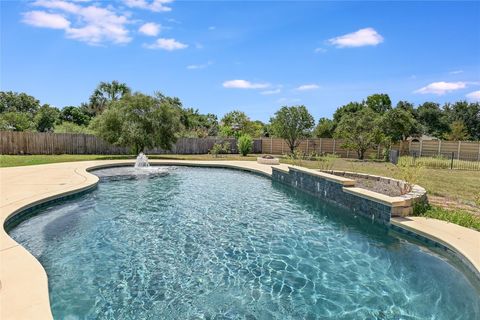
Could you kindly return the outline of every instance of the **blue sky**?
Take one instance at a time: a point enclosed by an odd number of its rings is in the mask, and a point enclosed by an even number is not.
[[[402,98],[418,104],[427,101],[445,102],[465,99],[480,101],[480,2],[352,2],[222,1],[177,1],[155,0],[94,1],[83,0],[71,1],[40,0],[31,2],[1,1],[1,89],[26,92],[47,103],[60,107],[79,104],[86,101],[98,82],[116,80],[126,82],[133,90],[151,93],[158,90],[168,95],[178,96],[186,106],[221,115],[235,109],[244,110],[251,118],[266,121],[282,105],[305,104],[317,120],[321,116],[331,117],[336,108],[350,101],[358,101],[373,93],[388,93],[395,103]]]

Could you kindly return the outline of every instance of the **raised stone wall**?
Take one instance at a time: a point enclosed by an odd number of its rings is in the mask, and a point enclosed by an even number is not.
[[[421,201],[426,201],[426,192],[422,187],[415,186],[410,193],[397,197],[392,197],[388,196],[364,189],[355,187],[355,180],[322,172],[301,168],[289,167],[289,170],[272,167],[272,180],[280,182],[301,190],[321,199],[329,201],[350,209],[355,214],[357,214],[381,224],[389,225],[391,216],[406,215],[412,213],[413,209],[414,203]]]

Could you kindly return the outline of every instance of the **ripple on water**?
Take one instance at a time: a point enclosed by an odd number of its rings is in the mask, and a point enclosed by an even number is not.
[[[76,199],[42,210],[40,214],[22,223],[10,232],[12,237],[28,248],[41,262],[48,273],[51,304],[54,316],[59,319],[322,319],[480,319],[479,292],[456,267],[426,248],[389,235],[385,230],[362,219],[354,218],[346,211],[252,174],[221,169],[191,168],[171,168],[160,176],[126,180],[110,178],[102,181],[97,189]]]

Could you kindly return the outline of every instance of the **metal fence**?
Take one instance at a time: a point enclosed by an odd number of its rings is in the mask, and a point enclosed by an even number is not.
[[[400,164],[411,165],[420,165],[427,168],[440,169],[476,170],[480,170],[480,161],[478,161],[478,153],[462,153],[462,157],[460,159],[457,153],[453,152],[448,152],[431,154],[425,153],[420,154],[418,151],[411,151],[410,153],[400,157],[399,162]]]

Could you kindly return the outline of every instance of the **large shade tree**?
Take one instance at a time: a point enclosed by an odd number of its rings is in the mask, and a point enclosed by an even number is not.
[[[31,130],[35,130],[35,123],[34,118],[40,107],[40,101],[33,97],[25,93],[20,93],[9,91],[0,91],[0,130],[22,131]]]
[[[320,118],[318,123],[314,131],[314,136],[318,138],[332,138],[333,136],[335,125],[334,121],[331,120],[327,118]]]
[[[54,130],[55,125],[59,120],[60,115],[60,111],[56,108],[48,105],[43,105],[38,111],[35,116],[34,120],[36,125],[36,130],[40,132],[50,132]]]
[[[270,120],[272,130],[275,136],[285,139],[286,142],[291,152],[293,153],[303,138],[310,137],[311,131],[315,124],[314,119],[305,106],[301,105],[292,107],[284,106],[280,108]]]
[[[411,113],[402,108],[397,107],[388,111],[381,117],[380,122],[381,128],[383,133],[389,142],[393,142],[393,143],[406,140],[410,136],[418,135],[421,131],[420,125]]]
[[[345,149],[356,151],[359,159],[364,159],[365,153],[368,149],[374,147],[381,141],[382,135],[378,122],[378,115],[370,108],[364,108],[355,113],[350,113],[343,116],[335,130],[335,138],[343,139],[342,147],[347,148]]]
[[[178,107],[172,103],[173,100],[160,96],[153,97],[139,93],[125,97],[112,103],[102,114],[93,120],[92,127],[98,135],[110,143],[118,145],[131,147],[135,153],[143,152],[145,148],[152,148],[159,147],[163,149],[170,150],[173,144],[176,140],[176,134],[180,128],[180,115]]]
[[[375,94],[368,96],[366,100],[365,105],[370,108],[375,112],[379,114],[382,114],[386,112],[391,109],[392,109],[392,105],[390,97],[386,94]]]
[[[440,138],[442,138],[450,130],[447,118],[440,107],[438,103],[429,102],[425,102],[417,108],[417,119],[423,127],[424,133]]]

